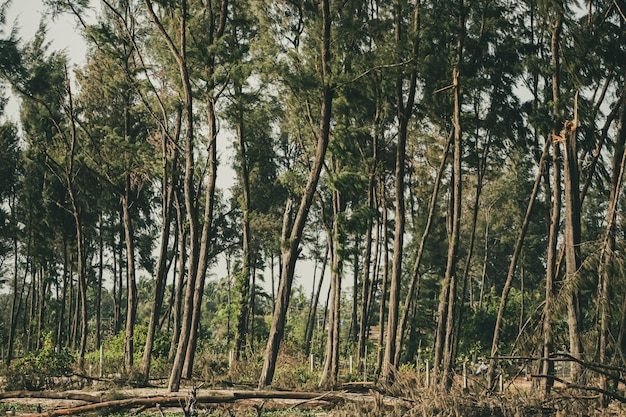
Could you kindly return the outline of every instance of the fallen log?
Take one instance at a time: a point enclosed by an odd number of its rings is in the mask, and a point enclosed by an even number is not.
[[[70,400],[83,401],[89,403],[97,403],[101,402],[101,398],[102,397],[83,393],[51,391],[27,391],[22,390],[18,391],[0,392],[0,399],[17,398],[31,398],[54,399]]]
[[[117,400],[106,401],[74,407],[58,409],[36,414],[29,415],[24,417],[50,417],[76,415],[84,413],[106,410],[110,412],[118,410],[139,407],[160,407],[183,406],[189,398],[188,396],[157,396],[151,397],[130,398]],[[328,393],[324,394],[320,393],[304,392],[280,391],[235,391],[233,392],[218,393],[211,395],[199,395],[194,399],[198,404],[213,405],[235,402],[239,400],[262,399],[287,400],[318,400],[322,397],[326,402],[337,403],[342,402],[347,399],[339,393]]]

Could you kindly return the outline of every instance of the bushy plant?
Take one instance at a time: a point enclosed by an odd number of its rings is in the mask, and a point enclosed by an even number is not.
[[[64,376],[69,376],[72,372],[72,365],[75,359],[67,349],[56,349],[53,342],[51,335],[45,335],[43,342],[43,347],[36,353],[31,352],[27,355],[12,362],[10,366],[6,369],[5,381],[7,390],[18,390],[22,389],[31,390],[38,390],[49,389],[53,387],[55,379]]]

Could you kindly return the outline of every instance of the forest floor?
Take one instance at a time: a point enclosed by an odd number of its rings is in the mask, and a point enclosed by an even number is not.
[[[626,416],[626,409],[622,403],[614,402],[607,408],[600,408],[595,398],[571,395],[557,386],[554,391],[561,393],[551,401],[545,402],[539,401],[530,381],[519,378],[505,385],[505,392],[487,395],[475,386],[465,390],[454,390],[445,394],[433,389],[403,386],[396,390],[387,391],[373,384],[363,385],[344,385],[335,391],[325,392],[290,391],[261,391],[247,387],[220,389],[196,389],[194,397],[194,387],[181,387],[180,392],[170,393],[166,387],[137,388],[127,387],[104,388],[99,386],[77,390],[30,392],[26,391],[0,392],[0,415],[30,416],[109,415],[137,415],[162,417],[195,415],[209,417],[260,417],[309,416],[313,417],[382,416],[504,416],[508,417],[581,415],[598,416]],[[575,405],[579,411],[584,408],[584,415],[572,409]]]

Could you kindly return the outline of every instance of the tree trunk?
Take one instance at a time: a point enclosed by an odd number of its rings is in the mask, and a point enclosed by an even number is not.
[[[373,280],[370,277],[372,242],[372,232],[373,222],[371,217],[368,217],[366,224],[365,245],[363,257],[363,264],[360,311],[360,319],[358,331],[357,354],[357,362],[360,370],[363,368],[363,362],[365,358],[365,348],[367,343],[369,310],[369,300],[370,288],[373,284]],[[371,169],[368,178],[368,206],[372,213],[375,209],[375,169]],[[374,144],[374,156],[373,167],[377,167],[377,138],[375,133]]]
[[[173,333],[168,357],[169,361],[173,361],[180,336],[180,332],[182,324],[182,310],[183,290],[185,281],[186,271],[185,267],[186,263],[185,249],[187,245],[187,234],[184,227],[185,219],[179,193],[177,191],[174,196],[175,200],[176,217],[176,221],[178,241],[178,276],[173,290],[174,294],[174,299],[172,308],[173,322]]]
[[[388,221],[387,196],[384,179],[380,180],[381,188],[382,214],[382,225],[378,228],[382,228],[383,262],[383,276],[381,284],[381,293],[379,315],[379,331],[376,368],[376,374],[377,378],[381,374],[383,367],[383,358],[384,352],[383,347],[385,339],[385,334],[386,306],[388,282],[389,270],[389,260],[388,229],[387,225]]]
[[[11,302],[11,311],[8,335],[6,361],[7,368],[12,362],[18,319],[21,308],[24,288],[26,284],[26,277],[28,273],[28,256],[30,256],[30,250],[32,239],[31,233],[29,235],[26,254],[27,256],[26,268],[24,272],[24,277],[21,285],[18,285],[19,269],[19,265],[18,261],[19,257],[17,234],[14,239],[13,244],[14,257],[13,274],[13,282]]]
[[[102,211],[99,214],[98,244],[98,275],[96,293],[96,321],[95,325],[96,329],[96,334],[95,347],[98,348],[101,346],[101,315],[102,293],[102,289],[104,269],[104,255],[103,220]]]
[[[187,45],[186,41],[187,27],[187,0],[182,1],[178,36],[179,46],[177,47],[174,43],[154,11],[151,0],[144,0],[146,11],[167,45],[170,52],[177,63],[183,90],[183,108],[185,131],[184,149],[185,165],[185,171],[183,183],[185,204],[189,234],[189,259],[187,271],[188,280],[184,300],[184,309],[179,340],[171,371],[168,387],[170,392],[177,392],[179,388],[190,338],[193,329],[192,322],[196,284],[200,251],[198,246],[199,242],[198,234],[199,226],[197,209],[195,200],[196,192],[194,184],[194,145],[193,98],[191,84],[187,66]]]
[[[237,330],[234,353],[237,360],[240,359],[247,343],[248,335],[248,326],[251,296],[250,291],[250,191],[244,124],[244,119],[243,108],[238,108],[238,117],[237,134],[239,146],[241,170],[240,175],[242,186],[243,195],[242,212],[242,267],[238,279],[239,299],[240,307],[237,313]],[[241,96],[242,92],[241,84],[235,85],[236,95]]]
[[[161,189],[161,214],[162,220],[160,238],[159,251],[156,275],[154,284],[152,305],[142,360],[141,367],[141,372],[145,384],[149,379],[151,361],[154,339],[163,303],[168,270],[168,256],[169,238],[172,215],[174,192],[175,173],[174,168],[172,174],[168,174],[168,146],[169,138],[166,132],[162,132],[162,141],[161,145],[162,157],[162,176],[163,174]],[[178,139],[180,134],[181,120],[181,115],[179,111],[177,119],[175,138]],[[178,154],[176,150],[173,158],[172,167],[176,167]]]
[[[395,220],[394,243],[389,300],[389,308],[387,328],[388,333],[383,366],[383,376],[387,382],[392,382],[397,365],[395,358],[400,295],[405,222],[405,200],[404,196],[405,184],[405,170],[406,144],[408,132],[408,123],[413,113],[417,82],[417,71],[414,67],[409,75],[408,89],[403,88],[405,81],[402,74],[396,79],[396,89],[398,94],[396,98],[398,130],[396,154],[395,181]],[[414,12],[414,19],[412,28],[414,39],[413,47],[411,56],[416,58],[419,45],[419,10],[420,2],[416,1]],[[394,6],[395,14],[395,43],[400,45],[402,34],[402,6],[398,0]]]
[[[317,288],[312,296],[312,303],[309,314],[308,319],[307,326],[305,334],[305,355],[308,357],[311,351],[311,343],[314,332],[317,313],[317,309],[318,305],[325,274],[326,267],[329,255],[328,246],[327,244],[321,269],[320,274],[319,280],[317,284]]]
[[[600,320],[599,355],[599,363],[604,364],[607,360],[607,351],[609,332],[609,323],[611,319],[609,299],[611,291],[611,269],[614,251],[616,246],[615,235],[617,229],[616,225],[618,202],[621,189],[626,161],[626,153],[624,149],[626,142],[626,131],[624,127],[626,120],[626,110],[622,109],[619,128],[613,160],[611,186],[605,233],[602,244],[602,250],[598,267],[599,288]],[[600,388],[606,391],[608,390],[608,376],[602,375]],[[607,405],[607,398],[603,395],[603,405]],[[621,342],[618,335],[618,343]],[[616,348],[622,347],[618,344]]]
[[[134,330],[138,300],[137,299],[137,290],[135,272],[134,239],[134,235],[130,210],[130,176],[126,177],[126,192],[121,202],[123,211],[124,229],[126,248],[127,266],[126,270],[127,276],[127,303],[125,333],[124,365],[127,373],[131,372],[133,364],[134,348]]]
[[[579,186],[579,179],[577,149],[576,140],[577,114],[573,122],[566,121],[564,129],[560,134],[564,139],[564,173],[565,217],[565,249],[566,271],[565,281],[568,303],[568,321],[570,344],[570,354],[577,359],[582,359],[583,349],[581,338],[582,326],[582,314],[580,304],[581,294],[577,284],[580,265],[580,250],[581,236]],[[572,363],[572,380],[576,382],[580,376],[581,366],[577,363]]]
[[[530,219],[539,190],[544,170],[544,165],[548,149],[551,141],[546,141],[539,163],[533,188],[515,245],[514,251],[510,262],[506,280],[502,290],[498,312],[495,323],[490,356],[493,358],[498,354],[498,348],[500,341],[500,332],[504,318],[504,312],[507,303],[510,290],[523,245],[524,239],[530,223]],[[487,374],[488,387],[494,388],[495,364],[495,359],[489,361],[489,368]]]
[[[399,364],[402,343],[407,326],[411,302],[419,295],[418,283],[420,278],[419,269],[422,260],[426,242],[430,232],[436,206],[437,199],[442,177],[444,172],[451,142],[453,137],[452,133],[446,141],[442,159],[436,176],[429,204],[429,208],[427,220],[418,248],[416,258],[413,265],[411,280],[409,284],[407,294],[405,298],[404,309],[398,327],[398,335],[396,347],[396,357],[395,362]]]
[[[337,385],[337,381],[339,365],[339,349],[340,327],[341,285],[343,270],[343,259],[341,253],[343,249],[344,239],[342,227],[338,221],[345,210],[345,206],[342,201],[341,196],[339,191],[334,191],[332,200],[333,208],[333,228],[327,230],[329,242],[331,243],[331,300],[329,321],[325,355],[325,361],[320,386],[329,389],[333,388]]]
[[[290,297],[295,267],[306,220],[311,206],[323,165],[329,139],[332,104],[334,89],[330,84],[331,80],[330,59],[330,40],[331,20],[329,0],[322,0],[322,44],[321,51],[322,77],[323,81],[320,122],[315,155],[314,159],[288,241],[283,241],[281,276],[269,335],[264,363],[259,383],[259,389],[271,384],[274,375],[279,348],[283,337],[287,311]]]
[[[435,345],[435,354],[433,368],[436,378],[442,377],[439,381],[444,387],[449,388],[451,384],[451,369],[453,365],[452,349],[453,322],[456,299],[456,270],[459,239],[460,232],[462,175],[461,168],[462,152],[460,115],[461,109],[459,77],[459,71],[455,68],[453,76],[454,96],[454,147],[453,174],[451,191],[451,227],[448,248],[446,270],[438,308],[438,321]],[[461,61],[462,39],[459,39],[457,66]]]
[[[209,262],[211,241],[212,223],[215,199],[216,180],[217,170],[217,136],[218,132],[216,120],[215,103],[211,96],[207,101],[208,130],[210,141],[208,149],[209,159],[209,175],[206,186],[205,193],[205,202],[202,232],[199,250],[198,266],[196,271],[195,288],[193,298],[193,305],[189,341],[186,347],[186,351],[182,374],[184,378],[191,378],[197,344],[200,322],[202,302],[205,284],[206,274]]]

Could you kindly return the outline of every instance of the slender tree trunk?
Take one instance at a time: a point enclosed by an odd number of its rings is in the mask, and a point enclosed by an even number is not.
[[[341,254],[344,244],[344,238],[342,228],[338,221],[345,209],[345,205],[342,201],[341,196],[339,191],[334,191],[332,200],[333,206],[333,229],[327,231],[329,242],[331,242],[331,296],[330,315],[325,354],[325,361],[320,386],[327,389],[334,388],[337,383],[339,364],[339,349],[340,327],[341,285],[343,270],[343,259]]]
[[[99,348],[101,344],[101,315],[102,293],[102,289],[104,270],[104,249],[103,226],[103,220],[102,211],[99,213],[98,244],[98,275],[96,293],[96,321],[95,325],[96,329],[96,334],[95,347]]]
[[[305,333],[305,355],[308,357],[311,351],[311,343],[315,328],[316,319],[317,315],[317,309],[318,305],[325,274],[326,267],[329,255],[328,246],[327,244],[322,265],[320,272],[320,276],[317,284],[317,288],[312,296],[312,303],[309,314],[307,326],[307,330]]]
[[[19,274],[19,261],[18,242],[17,235],[14,239],[13,244],[14,257],[12,294],[11,303],[11,310],[8,339],[7,344],[6,364],[7,368],[11,363],[13,356],[18,320],[22,304],[23,292],[26,285],[26,279],[28,272],[28,267],[29,263],[28,258],[30,255],[30,251],[32,240],[32,235],[29,233],[26,255],[27,253],[26,265],[21,285],[18,284]]]
[[[568,321],[570,344],[570,354],[576,358],[582,359],[583,349],[581,338],[582,326],[582,314],[580,304],[581,293],[577,284],[580,265],[580,253],[581,231],[580,217],[579,182],[578,161],[576,140],[577,114],[573,122],[566,121],[564,129],[560,134],[564,139],[564,180],[565,210],[565,249],[566,271],[565,284],[567,293],[568,307]],[[572,380],[577,381],[580,376],[581,369],[580,364],[572,362]]]
[[[624,151],[624,147],[626,140],[626,134],[623,129],[620,129],[616,149],[614,155],[609,207],[607,215],[607,222],[598,269],[599,286],[600,322],[599,353],[599,362],[602,364],[606,363],[609,331],[610,313],[609,299],[611,288],[611,267],[615,246],[616,218],[619,196],[621,189],[624,172],[624,168],[626,161],[626,154]],[[608,390],[608,376],[604,375],[601,378],[600,386],[604,391]],[[602,396],[602,401],[604,406],[608,405],[606,396]],[[626,110],[621,113],[626,116]]]
[[[179,192],[175,192],[175,196],[176,221],[178,240],[178,276],[175,284],[174,293],[174,300],[172,309],[173,321],[173,333],[168,357],[169,361],[173,361],[176,353],[176,349],[178,345],[182,323],[182,310],[183,290],[185,286],[186,267],[185,269],[186,261],[185,251],[187,244],[187,234],[184,227],[185,219],[182,204],[180,200]]]
[[[408,132],[408,122],[413,113],[417,81],[417,72],[414,68],[409,75],[409,85],[406,91],[403,87],[405,80],[401,74],[396,81],[398,131],[397,140],[395,177],[395,208],[394,252],[392,265],[389,300],[389,310],[387,330],[387,340],[383,368],[383,376],[388,383],[393,382],[393,375],[398,364],[395,360],[396,356],[395,352],[396,348],[402,267],[405,221],[405,205],[404,201],[406,144]],[[402,36],[402,6],[398,0],[395,4],[395,44],[400,44]],[[419,10],[420,2],[416,1],[414,12],[413,33],[415,39],[411,56],[416,57],[418,52],[419,40],[418,32],[419,28]]]
[[[202,231],[199,252],[198,264],[196,272],[197,276],[195,280],[195,288],[193,296],[193,306],[190,331],[182,372],[182,376],[189,379],[192,375],[193,365],[199,332],[202,302],[204,291],[207,270],[209,262],[211,241],[212,221],[214,208],[217,170],[217,136],[218,132],[216,118],[214,97],[210,97],[207,102],[208,129],[210,141],[208,149],[209,159],[209,174],[205,190],[205,202]]]
[[[379,315],[379,336],[378,341],[376,374],[377,378],[381,374],[383,367],[383,358],[384,352],[383,348],[385,339],[385,334],[386,306],[388,282],[389,270],[389,257],[388,230],[387,223],[388,221],[387,198],[384,180],[383,178],[380,182],[381,183],[382,217],[382,228],[383,262],[383,276],[381,284],[381,293]]]
[[[504,312],[507,303],[510,290],[523,245],[526,233],[527,232],[534,206],[540,187],[541,181],[544,171],[544,165],[548,149],[551,141],[546,141],[539,163],[533,188],[515,245],[514,251],[510,262],[506,280],[502,290],[499,307],[493,334],[490,357],[495,358],[497,354],[500,341],[500,333],[504,316]],[[488,387],[493,388],[495,380],[495,359],[489,361],[489,368],[487,374]]]
[[[201,235],[198,250],[197,264],[193,272],[197,275],[194,279],[193,302],[189,329],[190,335],[181,348],[185,351],[182,369],[182,377],[191,379],[199,332],[202,302],[207,270],[210,259],[210,250],[212,239],[212,226],[217,174],[217,144],[218,128],[217,124],[216,103],[217,98],[214,94],[215,85],[214,76],[216,56],[210,52],[205,64],[206,78],[208,82],[206,97],[207,128],[209,141],[207,145],[208,159],[208,177],[206,183],[204,197],[205,202]],[[213,44],[219,43],[224,33],[227,21],[229,0],[221,0],[219,17],[210,10],[211,4],[208,5],[211,18],[211,39]],[[181,48],[182,54],[179,63],[181,74],[184,73],[185,98],[190,102],[188,107],[191,111],[191,84],[186,63],[186,53],[185,48]],[[185,38],[186,23],[184,18],[181,22],[181,45],[186,45]],[[187,123],[193,123],[193,113],[189,113]]]
[[[616,349],[624,358],[626,351],[626,294],[622,297],[621,316],[620,325],[616,345]],[[615,154],[622,153],[622,161],[625,157],[624,155],[625,151],[624,148],[626,145],[626,106],[622,105],[618,128],[618,140],[615,142],[619,143],[616,147]],[[617,158],[618,157],[614,157],[614,165]],[[615,167],[613,171],[615,179]],[[618,193],[620,188],[616,187]]]
[[[194,183],[194,147],[193,98],[187,63],[187,0],[182,0],[180,7],[181,11],[178,36],[179,46],[176,46],[159,19],[154,12],[151,0],[143,0],[149,16],[164,40],[170,52],[177,63],[183,90],[183,110],[185,131],[184,150],[185,165],[183,185],[184,190],[185,204],[189,234],[189,259],[187,271],[188,280],[184,300],[184,310],[179,339],[168,386],[169,392],[177,392],[179,389],[191,333],[196,331],[192,323],[194,311],[194,300],[200,252],[198,235],[199,227],[197,208],[195,202],[196,193]]]
[[[439,381],[444,387],[449,388],[451,384],[451,373],[454,362],[452,351],[454,323],[453,323],[456,300],[456,288],[457,274],[456,270],[460,230],[462,177],[461,166],[462,152],[460,114],[461,116],[461,102],[459,76],[458,70],[456,68],[453,75],[454,97],[454,146],[453,175],[451,191],[451,228],[448,247],[446,270],[438,310],[438,323],[435,344],[435,355],[433,367],[436,378],[442,377]],[[460,65],[462,54],[462,37],[458,40],[457,65]],[[461,16],[461,24],[464,29],[464,18]],[[461,1],[461,10],[463,5]]]
[[[127,268],[126,267],[127,279],[127,307],[126,312],[125,335],[124,363],[126,372],[130,374],[134,362],[133,358],[134,354],[134,329],[135,325],[137,304],[138,304],[135,272],[134,239],[134,235],[130,210],[130,176],[126,176],[126,192],[121,201],[122,205],[124,224],[124,230],[126,246]]]
[[[359,369],[362,369],[365,356],[365,350],[368,332],[369,304],[368,299],[373,282],[370,278],[372,243],[372,232],[373,222],[371,217],[368,217],[366,224],[365,247],[364,249],[361,294],[360,315],[360,319],[358,331],[357,358]],[[368,206],[373,212],[375,209],[374,205],[375,197],[375,169],[371,169],[369,174],[368,185]],[[377,167],[377,153],[374,149],[374,158],[373,167]],[[373,147],[375,150],[377,146],[376,133]]]
[[[404,308],[398,328],[398,335],[396,347],[396,355],[395,362],[399,364],[402,343],[407,326],[411,302],[419,295],[419,290],[418,286],[420,277],[419,270],[421,263],[434,216],[438,194],[446,164],[449,151],[453,136],[452,131],[446,142],[442,159],[436,176],[429,204],[429,208],[427,220],[424,230],[421,237],[415,261],[413,265],[411,280],[409,284],[407,294],[405,298]]]
[[[59,311],[58,316],[56,345],[58,350],[65,344],[64,339],[65,320],[67,301],[67,296],[68,276],[69,272],[67,250],[68,252],[67,243],[65,237],[62,238],[63,252],[63,259],[62,284],[63,286],[62,293],[58,309]]]
[[[246,145],[243,107],[238,108],[238,118],[237,133],[240,155],[240,175],[243,191],[242,218],[242,266],[241,271],[238,277],[239,300],[240,304],[237,314],[237,332],[235,342],[235,358],[239,361],[244,351],[248,337],[248,327],[251,295],[250,290],[250,192],[248,167]],[[242,92],[241,84],[236,84],[236,95],[241,96]]]
[[[162,150],[162,163],[161,168],[163,176],[161,188],[161,215],[162,219],[159,250],[156,275],[153,292],[153,300],[144,349],[141,366],[141,372],[143,377],[144,383],[148,383],[150,372],[151,358],[155,335],[162,307],[167,279],[168,267],[168,254],[169,240],[174,194],[174,181],[175,169],[172,169],[172,174],[169,173],[168,166],[168,145],[169,139],[165,131],[162,135],[161,152]],[[177,119],[175,138],[179,139],[181,123],[181,114],[179,111]],[[175,151],[172,164],[173,168],[177,166],[178,153]]]
[[[353,272],[352,304],[351,319],[351,324],[349,338],[349,342],[352,344],[357,343],[359,331],[358,324],[358,310],[359,300],[358,293],[359,261],[359,242],[357,236],[355,235],[354,243]]]

